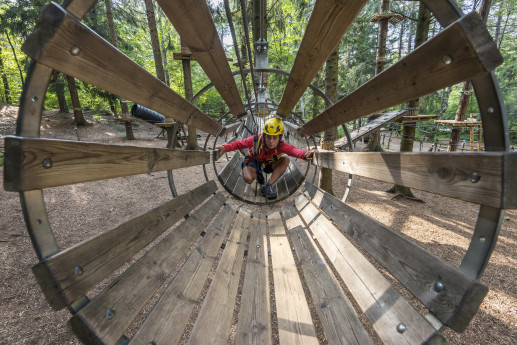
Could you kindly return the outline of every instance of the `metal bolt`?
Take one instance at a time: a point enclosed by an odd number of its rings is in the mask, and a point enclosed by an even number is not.
[[[245,250],[244,252],[244,256],[247,256],[248,254],[248,250]]]
[[[223,249],[227,246],[226,245],[224,242],[221,246],[222,250]]]
[[[434,285],[434,290],[437,292],[439,292],[443,291],[444,287],[443,283],[439,281],[437,281]]]
[[[74,269],[74,275],[78,276],[82,274],[84,271],[82,267],[80,266],[76,266]]]
[[[407,330],[407,328],[405,324],[403,323],[399,323],[396,328],[398,333],[402,334],[403,333]]]
[[[50,158],[46,158],[48,159],[43,160],[42,165],[45,169],[48,169],[52,167],[53,163],[51,159]]]
[[[494,113],[495,109],[492,107],[490,107],[487,109],[489,113]]]
[[[292,249],[290,250],[295,251],[295,247],[294,246],[290,248]]]
[[[442,59],[443,63],[448,65],[451,64],[453,60],[451,55],[447,54],[442,57]]]
[[[106,312],[106,318],[108,319],[112,319],[115,315],[115,311],[111,309],[108,309]]]
[[[470,177],[470,179],[472,183],[476,183],[480,181],[481,177],[478,173],[474,172],[473,172]]]
[[[37,96],[33,96],[31,99],[32,102],[34,102],[38,101],[38,97]]]
[[[205,231],[202,231],[200,235],[203,237],[207,234],[206,233]]]
[[[77,46],[72,46],[70,49],[70,51],[71,55],[75,56],[79,55],[80,52],[80,48]]]
[[[261,246],[260,245],[256,245],[256,248],[260,248]]]
[[[312,236],[312,239],[315,240],[316,240],[316,236]]]

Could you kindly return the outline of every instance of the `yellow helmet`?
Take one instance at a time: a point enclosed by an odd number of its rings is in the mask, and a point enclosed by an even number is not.
[[[284,126],[281,120],[277,118],[272,118],[268,120],[267,120],[264,125],[264,133],[270,135],[282,135],[284,132]]]

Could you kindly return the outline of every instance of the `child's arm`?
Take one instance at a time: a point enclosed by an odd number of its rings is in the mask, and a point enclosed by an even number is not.
[[[215,149],[219,149],[221,154],[232,151],[236,150],[240,150],[245,148],[249,148],[253,147],[253,143],[254,137],[253,136],[237,141],[235,141],[230,143],[226,143],[215,147]]]
[[[294,146],[291,145],[284,142],[281,146],[281,148],[282,152],[292,157],[299,158],[304,160],[308,160],[312,159],[314,152],[318,152],[317,151],[316,147],[309,150],[308,151],[299,149]]]

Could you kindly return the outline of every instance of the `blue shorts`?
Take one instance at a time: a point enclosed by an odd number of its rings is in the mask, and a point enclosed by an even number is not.
[[[259,167],[257,167],[256,162],[253,158],[248,164],[245,162],[242,163],[242,168],[244,168],[246,166],[252,167],[259,172]],[[266,164],[266,165],[263,169],[264,172],[267,173],[272,173],[273,171],[272,165],[270,164]]]

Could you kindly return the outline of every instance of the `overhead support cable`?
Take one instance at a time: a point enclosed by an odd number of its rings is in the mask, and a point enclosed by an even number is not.
[[[225,9],[232,37],[235,52],[238,63],[241,76],[242,83],[244,88],[244,91],[248,104],[250,104],[250,112],[253,120],[255,123],[255,117],[254,119],[253,111],[249,94],[248,89],[246,85],[246,76],[243,71],[242,62],[235,33],[235,29],[233,23],[232,14],[230,9],[229,0],[224,0]]]

